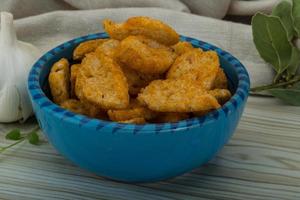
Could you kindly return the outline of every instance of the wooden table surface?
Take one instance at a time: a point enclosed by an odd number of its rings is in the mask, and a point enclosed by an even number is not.
[[[45,199],[84,199],[88,200],[97,199],[133,199],[161,200],[174,199],[205,199],[240,200],[251,199],[274,200],[295,200],[300,199],[300,107],[295,107],[284,105],[280,102],[271,98],[250,97],[242,119],[232,139],[216,157],[207,164],[189,173],[171,180],[148,184],[125,184],[104,179],[79,168],[61,156],[49,143],[45,142],[39,146],[35,146],[25,143],[20,144],[19,146],[0,155],[0,199],[24,200]],[[27,131],[36,124],[32,122],[22,125],[14,124],[0,125],[0,145],[5,145],[11,143],[3,138],[6,131],[18,126]]]

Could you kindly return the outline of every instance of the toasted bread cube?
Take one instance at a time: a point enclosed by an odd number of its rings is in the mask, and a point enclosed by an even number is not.
[[[99,107],[100,108],[105,110],[112,109],[120,109],[128,107],[129,103],[128,85],[125,77],[119,65],[115,62],[109,57],[102,54],[99,55],[94,53],[90,53],[83,61],[80,69],[79,69],[75,86],[75,92],[78,98],[83,102],[87,102]]]
[[[219,71],[220,67],[218,55],[215,51],[209,51],[203,52],[198,49],[194,49],[183,54],[176,59],[174,63],[169,70],[167,74],[167,79],[177,79],[179,78],[190,79],[198,82],[199,86],[207,90],[213,89],[217,75]]]
[[[69,63],[67,59],[63,58],[62,58],[52,66],[48,79],[51,92],[53,100],[55,103],[59,104],[68,99],[69,99],[70,94],[69,93],[69,87],[70,74]]]
[[[121,41],[120,45],[116,48],[115,53],[115,59],[122,65],[137,71],[141,73],[148,74],[162,74],[167,71],[174,61],[177,55],[169,48],[158,43],[154,41],[148,41],[151,39],[147,39],[140,36],[130,36],[125,39]]]
[[[79,60],[83,58],[84,58],[85,55],[89,53],[94,52],[99,45],[108,40],[109,39],[94,39],[96,40],[91,40],[80,43],[74,50],[73,53],[73,59],[75,60]]]
[[[179,36],[174,29],[159,20],[148,17],[140,16],[138,17],[133,17],[129,18],[126,22],[122,23],[116,23],[111,20],[107,19],[103,21],[103,25],[105,30],[109,35],[112,39],[122,40],[127,37],[131,35],[142,35],[157,41],[162,44],[168,45],[172,45],[176,44],[179,40]]]
[[[208,91],[203,89],[199,87],[198,83],[192,80],[188,79],[168,79],[166,80],[156,80],[152,82],[138,95],[138,99],[142,104],[146,105],[150,109],[154,111],[161,112],[192,112],[209,110],[221,107],[215,97],[208,93]]]

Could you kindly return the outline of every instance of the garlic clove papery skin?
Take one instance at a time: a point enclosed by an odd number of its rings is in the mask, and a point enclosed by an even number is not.
[[[13,17],[10,13],[2,12],[1,15],[0,48],[0,122],[5,122],[24,121],[29,118],[32,114],[32,108],[27,89],[27,79],[29,71],[31,67],[36,60],[41,54],[37,48],[30,44],[23,42],[17,40],[15,29],[13,25]]]
[[[20,97],[18,91],[18,89],[14,86],[5,85],[1,90],[0,93],[1,98],[0,99],[0,122],[12,122],[22,118],[22,114],[20,109],[19,106],[15,106],[20,104]]]

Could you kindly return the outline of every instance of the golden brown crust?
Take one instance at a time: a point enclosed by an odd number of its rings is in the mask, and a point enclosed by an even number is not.
[[[213,89],[215,90],[210,90],[209,93],[210,94],[215,97],[220,105],[222,105],[226,103],[231,97],[231,92],[229,90],[225,89]],[[206,110],[208,111],[203,111],[193,112],[194,116],[199,117],[203,116],[212,111],[213,110]]]
[[[62,58],[52,66],[50,74],[48,79],[51,92],[53,99],[55,103],[59,104],[68,99],[69,99],[69,84],[70,76],[69,63],[67,59],[63,58]]]
[[[86,114],[86,110],[83,105],[79,100],[73,99],[69,99],[65,100],[65,101],[61,103],[61,107],[68,110],[72,111],[72,112],[85,115]]]
[[[130,35],[131,35],[128,30],[124,27],[124,23],[116,23],[113,21],[109,19],[104,19],[102,22],[105,32],[107,32],[110,37],[110,38],[118,40],[122,40]]]
[[[75,91],[77,96],[80,100],[84,102],[86,101],[100,108],[105,110],[110,109],[119,109],[126,108],[129,104],[128,86],[124,75],[122,71],[118,65],[110,58],[101,54],[89,53],[86,57],[82,62],[80,70],[78,71],[77,80],[75,86]]]
[[[172,46],[172,48],[175,52],[177,55],[181,55],[191,50],[195,49],[192,45],[191,43],[183,41],[179,41],[179,42]]]
[[[222,68],[219,68],[219,70],[216,77],[214,84],[214,88],[227,89],[228,87],[228,83],[227,78]]]
[[[138,118],[133,118],[128,120],[120,121],[117,122],[121,123],[127,123],[138,124],[142,124],[146,123],[146,120],[144,118],[140,117]]]
[[[179,40],[179,36],[176,31],[166,24],[156,19],[148,17],[138,16],[140,17],[133,17],[129,18],[126,22],[122,23],[116,23],[108,19],[103,21],[103,25],[105,30],[110,36],[110,37],[114,39],[121,40],[131,35],[142,35],[157,41],[160,43],[167,45],[171,45],[176,44]]]
[[[194,116],[202,116],[219,107],[231,98],[228,88],[227,78],[223,70],[220,66],[219,57],[215,51],[204,51],[199,48],[194,48],[191,43],[179,40],[179,35],[169,26],[158,20],[147,17],[131,17],[123,23],[116,23],[110,20],[103,20],[104,29],[110,35],[110,39],[97,39],[84,42],[78,45],[73,52],[73,59],[82,62],[69,67],[68,61],[63,58],[54,64],[49,75],[49,83],[54,102],[71,111],[91,117],[123,123],[129,123],[142,124],[147,122],[154,123],[176,122]]]
[[[90,117],[92,118],[96,118],[104,120],[108,120],[108,117],[106,111],[101,109],[98,107],[93,105],[86,102],[82,102],[82,104],[84,108],[86,113],[85,114]]]
[[[136,108],[120,110],[109,110],[108,113],[109,119],[113,121],[122,121],[131,119],[136,118],[142,117],[148,114],[146,113],[148,109],[141,107],[140,108]]]
[[[75,86],[76,78],[78,73],[78,69],[79,69],[81,65],[79,64],[74,64],[71,66],[70,81],[70,92],[71,98],[76,98],[75,91]]]
[[[183,54],[176,59],[174,63],[171,67],[167,74],[167,79],[174,79],[179,78],[190,79],[198,82],[199,86],[204,89],[209,90],[214,87],[214,82],[219,71],[219,59],[217,53],[214,51],[209,51],[203,52],[198,49],[194,49]]]
[[[74,60],[78,60],[82,59],[85,55],[96,50],[97,47],[104,42],[108,40],[109,39],[94,39],[96,40],[91,40],[84,42],[81,43],[74,49],[73,54],[73,58]]]
[[[79,114],[86,115],[92,118],[108,119],[107,118],[106,112],[92,105],[89,105],[79,101],[80,100],[73,99],[69,99],[62,102],[61,107],[65,108],[66,109]]]
[[[140,90],[148,85],[151,81],[162,78],[162,76],[158,74],[144,74],[130,68],[123,66],[121,67],[125,76],[126,77],[129,89],[129,94],[132,95],[137,95],[140,91]]]
[[[156,74],[152,75],[150,74],[144,74],[125,66],[121,66],[123,72],[126,77],[129,89],[129,94],[134,95],[138,94],[141,88],[142,88],[149,84],[152,80],[159,79],[160,76]],[[105,42],[99,45],[96,50],[96,54],[97,54],[101,53],[113,58],[116,47],[118,46],[120,42],[118,40],[110,39]],[[147,44],[154,46],[158,46],[160,47],[165,46],[157,43],[158,42],[153,42],[153,40],[143,38]]]
[[[216,98],[221,105],[225,103],[231,98],[231,94],[229,90],[225,89],[215,89],[210,91],[209,90],[209,94],[210,94]]]
[[[192,69],[199,68],[199,66],[202,61],[202,56],[203,52],[198,50],[199,49],[196,49],[186,52],[180,56],[178,56],[173,64],[170,68],[167,74],[167,78],[179,78],[186,74],[187,73],[189,73]]]
[[[152,48],[157,49],[162,49],[170,51],[175,51],[170,47],[165,45],[158,42],[157,41],[147,37],[140,35],[134,35],[136,36],[132,36],[137,39],[142,43]]]
[[[163,47],[155,41],[149,42],[150,39],[145,40],[140,38],[143,38],[139,36],[130,36],[125,39],[121,41],[120,45],[116,48],[115,55],[116,60],[122,65],[135,70],[141,73],[150,74],[161,74],[167,71],[176,58],[176,54],[169,48],[165,46]]]
[[[156,80],[150,83],[138,96],[138,100],[143,104],[147,105],[151,110],[161,112],[189,112],[202,111],[219,108],[220,106],[217,100],[205,90],[199,87],[198,83],[192,80],[188,79],[168,79],[166,80]]]
[[[109,110],[107,113],[109,117],[110,120],[115,121],[120,121],[129,120],[135,118],[143,118],[146,120],[150,120],[156,117],[156,113],[143,106],[137,101],[134,99],[132,100],[131,100],[129,108],[116,110]]]
[[[118,40],[112,39],[108,39],[108,40],[104,42],[97,47],[95,51],[97,55],[98,54],[101,53],[112,58],[114,57],[114,53],[116,48],[119,44],[120,42]]]

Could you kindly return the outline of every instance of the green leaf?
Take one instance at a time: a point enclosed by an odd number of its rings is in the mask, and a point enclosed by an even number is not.
[[[5,138],[9,140],[20,140],[21,138],[21,134],[19,129],[15,129],[13,130],[12,130],[6,134]]]
[[[298,106],[300,106],[300,87],[299,89],[295,88],[288,89],[280,88],[275,88],[277,89],[272,89],[268,90],[272,95],[291,105]]]
[[[287,69],[288,77],[291,77],[296,74],[297,71],[300,65],[300,50],[295,47],[293,47],[292,50],[292,54],[291,59],[289,65]]]
[[[292,13],[294,28],[297,33],[297,36],[300,37],[300,0],[293,0]]]
[[[37,145],[39,142],[39,137],[36,131],[29,133],[28,136],[28,140],[30,144]]]
[[[277,73],[277,74],[281,74],[289,65],[292,52],[292,45],[288,39],[286,31],[281,22],[279,17],[273,16],[268,16],[262,13],[258,13],[252,17],[252,25],[253,39],[256,47],[261,57],[267,62],[271,64]]]
[[[274,8],[271,15],[279,17],[285,29],[287,34],[290,41],[292,40],[295,34],[294,31],[293,25],[292,10],[292,5],[290,2],[286,1],[282,1],[275,7]]]

